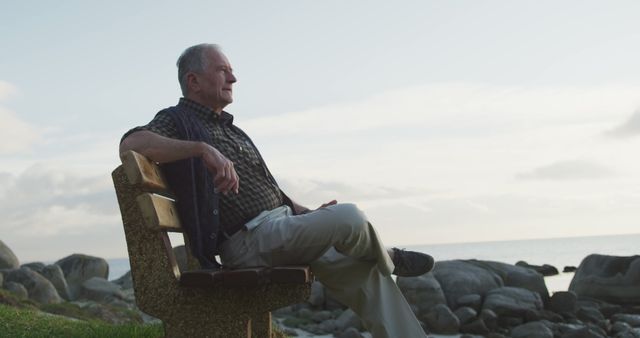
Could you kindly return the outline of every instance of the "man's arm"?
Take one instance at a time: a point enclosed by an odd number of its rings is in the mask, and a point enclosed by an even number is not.
[[[239,185],[239,179],[232,162],[215,148],[207,143],[181,140],[165,137],[147,130],[140,130],[129,135],[121,142],[119,151],[121,159],[126,151],[131,150],[135,151],[158,163],[163,163],[175,161],[193,157],[201,157],[205,165],[214,176],[214,183],[219,192],[226,193],[230,191],[238,193]]]

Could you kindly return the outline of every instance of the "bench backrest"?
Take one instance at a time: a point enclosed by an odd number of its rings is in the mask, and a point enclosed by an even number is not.
[[[181,273],[167,232],[183,232],[178,215],[174,200],[158,165],[145,157],[133,151],[128,151],[122,158],[123,164],[113,171],[112,176],[122,216],[137,302],[143,309],[146,297],[151,297],[164,289],[169,290],[177,287]],[[187,266],[191,269],[197,269],[199,265],[188,250],[188,239],[185,235],[185,244],[187,255]]]

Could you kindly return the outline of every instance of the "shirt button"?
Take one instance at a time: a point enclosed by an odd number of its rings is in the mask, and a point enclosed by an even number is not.
[[[214,215],[218,215],[219,212],[218,209],[214,209],[213,212]]]

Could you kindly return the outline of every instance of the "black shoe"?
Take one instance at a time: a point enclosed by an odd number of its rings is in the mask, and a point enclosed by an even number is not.
[[[433,257],[427,254],[411,251],[407,251],[403,249],[393,248],[392,249],[394,253],[392,261],[395,266],[395,268],[392,273],[401,277],[413,277],[422,275],[432,270],[435,263]]]

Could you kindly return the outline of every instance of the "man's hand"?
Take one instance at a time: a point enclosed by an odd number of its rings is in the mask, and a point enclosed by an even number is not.
[[[209,171],[215,174],[214,179],[214,184],[218,192],[225,194],[231,191],[237,194],[239,189],[239,178],[234,167],[234,164],[215,148],[205,143],[203,145],[202,155],[201,155],[203,162]]]
[[[337,204],[337,200],[330,200],[332,201],[323,204],[318,208],[315,210],[322,208],[333,205]]]

